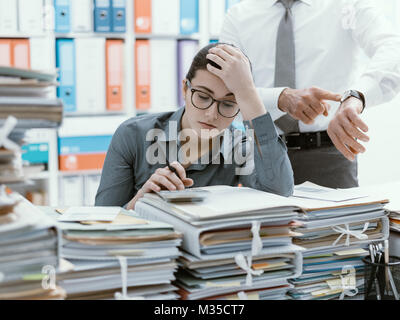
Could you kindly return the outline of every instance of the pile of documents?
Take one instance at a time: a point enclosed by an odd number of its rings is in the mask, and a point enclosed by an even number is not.
[[[17,128],[27,129],[30,128],[56,128],[61,124],[63,111],[63,107],[61,99],[51,98],[51,93],[57,85],[56,79],[57,73],[47,73],[17,68],[0,66],[0,126],[2,126],[8,116],[12,115],[18,119]]]
[[[389,214],[390,226],[391,233],[390,231],[389,243],[390,255],[393,256],[400,257],[400,181],[395,181],[373,186],[367,186],[362,188],[363,191],[374,195],[388,198],[390,202],[384,207]]]
[[[292,298],[298,300],[322,300],[344,298],[344,292],[348,283],[345,279],[354,278],[354,288],[349,286],[346,292],[346,298],[356,296],[360,297],[364,289],[363,280],[364,282],[364,264],[361,259],[368,255],[368,250],[359,246],[352,246],[348,248],[325,249],[303,252],[303,271],[301,276],[295,279],[288,280],[295,286],[289,292]]]
[[[389,212],[390,228],[391,231],[389,241],[390,255],[397,257],[400,257],[400,184],[398,181],[397,183],[393,183],[383,186],[381,186],[381,190],[391,190],[386,192],[389,196],[390,203],[385,206],[385,209]]]
[[[141,219],[133,212],[125,210],[119,207],[71,207],[64,210],[54,210],[48,207],[41,207],[57,224],[62,231],[62,237],[61,256],[64,262],[57,276],[58,283],[67,293],[67,299],[175,299],[179,297],[176,292],[177,288],[171,284],[177,267],[176,259],[179,255],[178,247],[181,243],[181,234],[174,231],[173,227],[163,222],[157,222]]]
[[[197,197],[198,190],[209,192],[203,201],[189,202],[175,202],[171,199],[163,198],[156,194],[147,194],[135,205],[135,211],[143,218],[163,221],[172,225],[179,231],[183,233],[182,256],[179,260],[179,269],[176,283],[180,288],[179,293],[183,299],[221,299],[234,298],[265,299],[284,299],[288,290],[291,286],[287,280],[301,275],[301,248],[292,244],[292,237],[297,235],[291,231],[292,223],[298,216],[297,209],[285,198],[249,188],[238,188],[226,186],[214,186],[210,187],[188,189]],[[181,199],[177,192],[177,199]]]
[[[51,92],[54,91],[56,84],[56,73],[47,73],[17,68],[0,66],[0,184],[11,184],[23,182],[30,176],[44,170],[44,166],[38,166],[22,167],[21,146],[25,143],[24,138],[26,129],[37,128],[56,128],[61,124],[63,111],[61,100],[51,98]]]
[[[18,121],[15,117],[9,116],[5,121],[3,125],[0,129],[0,184],[5,184],[9,185],[14,184],[26,183],[30,176],[37,174],[45,169],[44,165],[39,165],[23,166],[22,151],[21,147],[25,142],[24,138],[25,134],[25,129],[15,129],[17,125]]]
[[[385,209],[388,211],[389,215],[390,224],[390,228],[392,232],[400,232],[400,182],[399,181],[373,186],[363,188],[363,191],[372,194],[376,196],[385,196],[390,202],[386,204]]]
[[[293,237],[293,243],[307,249],[303,254],[303,274],[299,278],[289,281],[296,286],[290,290],[291,296],[296,299],[330,299],[339,297],[343,298],[343,290],[348,297],[359,295],[363,292],[363,273],[364,265],[361,259],[368,254],[367,248],[369,243],[382,241],[388,239],[389,233],[389,222],[384,207],[388,200],[378,196],[372,196],[359,189],[339,190],[330,189],[307,183],[296,187],[294,195],[291,199],[301,209],[302,213],[298,221],[300,225],[295,230],[302,235]],[[355,286],[354,290],[345,290],[339,285],[349,269],[354,270]]]
[[[20,132],[15,130],[17,124],[17,120],[14,116],[9,116],[5,121],[3,126],[0,129],[0,184],[5,184],[24,181],[24,177],[21,154],[21,150],[20,146],[23,142],[24,132]]]
[[[55,273],[58,266],[58,234],[51,220],[46,217],[42,212],[21,196],[13,193],[9,194],[6,191],[4,186],[2,186],[0,192],[0,299],[61,299],[65,297],[65,292],[61,288],[56,286]]]
[[[20,182],[24,181],[24,175],[22,163],[21,154],[19,151],[11,150],[3,148],[0,148],[0,184],[8,184],[13,183]]]

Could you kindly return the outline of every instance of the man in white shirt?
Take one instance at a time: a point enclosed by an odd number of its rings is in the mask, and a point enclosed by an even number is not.
[[[389,101],[400,91],[400,36],[396,34],[383,15],[370,0],[243,0],[229,10],[225,18],[219,41],[234,44],[243,50],[252,62],[255,81],[266,108],[270,113],[282,138],[286,141],[295,177],[295,183],[298,184],[308,180],[328,187],[343,188],[358,186],[356,154],[365,152],[365,147],[359,142],[366,142],[370,139],[366,134],[368,127],[361,119],[360,115],[364,109]],[[364,52],[369,58],[368,65],[362,65],[360,55]]]

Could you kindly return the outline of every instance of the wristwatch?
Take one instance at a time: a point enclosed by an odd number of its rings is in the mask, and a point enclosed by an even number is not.
[[[365,99],[364,95],[360,92],[355,90],[347,90],[349,91],[345,91],[344,94],[343,93],[340,103],[341,101],[341,104],[349,98],[352,97],[354,97],[362,101],[363,105],[363,107],[361,113],[364,111],[365,107]]]

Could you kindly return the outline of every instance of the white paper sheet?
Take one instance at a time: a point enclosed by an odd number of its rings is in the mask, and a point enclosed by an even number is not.
[[[91,221],[113,221],[122,209],[119,207],[71,207],[66,210],[64,214],[58,218],[58,221],[70,222]]]
[[[336,202],[346,201],[355,199],[364,198],[368,196],[368,194],[356,188],[352,189],[334,189],[328,188],[314,184],[310,182],[306,182],[295,187],[293,196],[295,197],[312,199]]]

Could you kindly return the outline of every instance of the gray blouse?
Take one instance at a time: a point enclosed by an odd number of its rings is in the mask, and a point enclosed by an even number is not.
[[[289,197],[293,192],[294,184],[292,168],[287,153],[287,148],[277,133],[271,117],[268,113],[250,121],[244,121],[245,129],[240,130],[231,125],[221,137],[220,143],[213,147],[211,151],[200,159],[198,163],[191,164],[186,170],[187,177],[193,179],[194,183],[193,187],[216,185],[224,185],[235,186],[239,184],[264,191]],[[123,206],[127,204],[150,177],[157,169],[166,166],[165,156],[171,162],[179,159],[180,143],[179,134],[181,127],[180,122],[185,109],[181,108],[176,111],[154,114],[149,114],[132,118],[121,124],[114,134],[105,159],[100,185],[96,195],[95,206]]]

